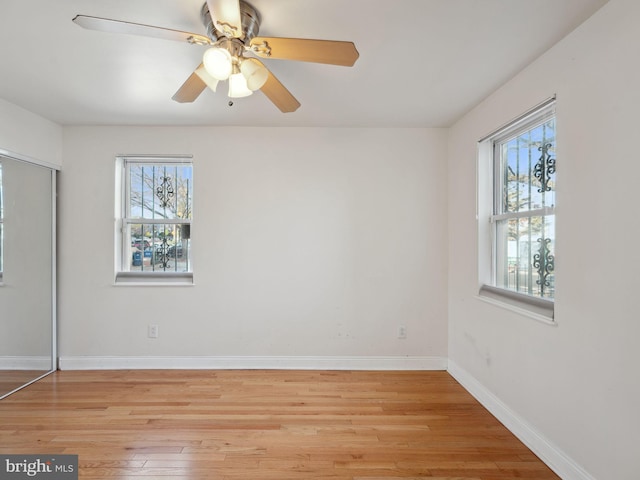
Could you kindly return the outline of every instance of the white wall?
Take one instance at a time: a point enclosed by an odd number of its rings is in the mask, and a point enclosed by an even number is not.
[[[53,167],[60,167],[62,160],[62,127],[54,123],[0,98],[0,153],[16,153],[22,158],[28,158]]]
[[[361,357],[365,366],[385,366],[384,358],[415,358],[417,365],[446,366],[447,345],[446,170],[446,131],[434,129],[215,128],[193,127],[69,127],[64,129],[64,163],[60,192],[60,353],[63,367],[104,366],[105,357],[139,358],[135,366],[149,366],[149,357],[259,357],[267,360],[271,357]],[[119,153],[194,154],[194,225],[192,232],[195,287],[149,287],[113,286],[114,157]],[[147,339],[147,324],[159,324],[159,339]],[[396,339],[399,325],[407,326],[408,339]],[[177,359],[172,365],[186,365]]]
[[[451,128],[449,139],[449,354],[451,371],[521,421],[524,432],[530,427],[545,452],[558,451],[547,459],[561,468],[564,478],[638,479],[637,455],[640,438],[640,375],[640,350],[637,343],[640,336],[639,253],[640,223],[636,218],[640,172],[638,157],[638,112],[640,108],[640,28],[640,3],[635,0],[611,0],[598,13]],[[556,328],[478,300],[475,204],[476,140],[553,94],[557,93],[558,163],[557,217]]]

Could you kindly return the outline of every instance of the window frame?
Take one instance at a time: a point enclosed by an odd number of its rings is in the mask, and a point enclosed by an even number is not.
[[[506,213],[502,212],[502,196],[504,189],[503,167],[499,150],[501,145],[523,133],[556,118],[555,95],[484,137],[478,142],[477,185],[478,256],[478,298],[526,315],[550,324],[555,324],[554,314],[555,306],[554,298],[530,295],[497,285],[498,265],[498,221],[510,219],[553,216],[555,231],[556,219],[556,205],[522,211]]]
[[[135,218],[130,215],[131,190],[129,170],[131,165],[189,165],[191,169],[191,174],[194,179],[193,155],[117,155],[116,160],[116,177],[115,182],[116,188],[115,217],[115,256],[114,260],[115,280],[114,285],[140,285],[144,286],[163,285],[177,286],[193,284],[193,262],[189,261],[189,271],[183,272],[161,270],[151,271],[131,271],[128,257],[130,237],[127,233],[128,225],[139,224],[187,225],[192,233],[193,219],[193,199],[191,202],[191,219],[155,219]],[[188,239],[192,249],[191,232]],[[190,192],[193,198],[193,183]]]

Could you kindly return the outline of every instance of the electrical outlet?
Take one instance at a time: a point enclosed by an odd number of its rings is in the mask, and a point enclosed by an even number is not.
[[[398,339],[406,339],[407,337],[407,331],[406,326],[402,325],[398,327],[398,331],[397,334]]]
[[[159,330],[158,325],[149,325],[148,328],[148,337],[151,338],[158,338],[159,332]]]

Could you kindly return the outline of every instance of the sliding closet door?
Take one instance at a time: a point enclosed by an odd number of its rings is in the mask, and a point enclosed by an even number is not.
[[[0,235],[1,261],[0,305],[0,398],[52,371],[55,367],[54,321],[55,293],[55,238],[55,170],[22,161],[0,156],[1,209]]]

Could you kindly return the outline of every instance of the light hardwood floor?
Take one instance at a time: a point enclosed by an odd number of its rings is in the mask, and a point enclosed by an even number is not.
[[[0,395],[4,395],[41,376],[48,372],[45,370],[0,370]]]
[[[446,372],[282,371],[139,370],[135,371],[60,371],[0,401],[0,452],[6,454],[79,454],[80,479],[175,480],[181,479],[234,480],[264,479],[271,480],[328,479],[338,480],[455,479],[459,480],[552,479],[559,478],[491,415]]]

